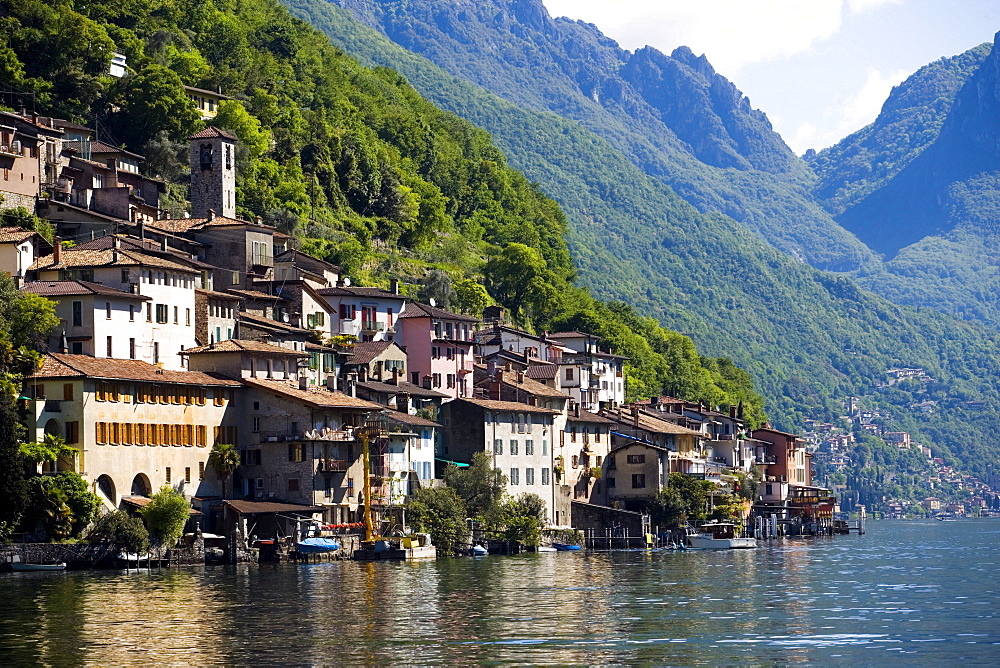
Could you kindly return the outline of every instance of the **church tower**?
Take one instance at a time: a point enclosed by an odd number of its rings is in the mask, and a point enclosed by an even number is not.
[[[213,210],[217,215],[235,219],[236,212],[235,189],[235,145],[238,138],[212,125],[188,137],[190,144],[189,162],[191,173],[191,190],[190,197],[192,218],[204,218],[209,216],[209,210]]]

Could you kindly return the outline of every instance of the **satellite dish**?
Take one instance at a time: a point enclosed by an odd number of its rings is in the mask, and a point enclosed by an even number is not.
[[[343,278],[343,283],[345,287],[349,287],[351,284],[351,280],[348,276]]]
[[[288,323],[290,322],[290,318],[288,314],[286,313],[282,313],[281,319],[283,323]]]
[[[436,307],[436,300],[433,298],[429,298],[429,305],[433,307]]]

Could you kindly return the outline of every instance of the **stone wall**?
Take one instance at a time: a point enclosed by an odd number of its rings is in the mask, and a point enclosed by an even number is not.
[[[3,202],[0,204],[0,208],[5,209],[12,209],[22,207],[33,213],[35,212],[35,205],[36,199],[34,195],[28,195],[7,191],[0,190],[0,194],[3,198]]]
[[[65,562],[68,568],[113,567],[117,560],[118,550],[106,544],[77,543],[73,544],[47,543],[16,543],[0,546],[0,563],[9,562],[12,556],[17,555],[22,563],[32,563],[45,564],[61,562]]]

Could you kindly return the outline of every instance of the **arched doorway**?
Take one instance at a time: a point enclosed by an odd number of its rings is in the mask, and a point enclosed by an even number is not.
[[[48,420],[45,425],[44,430],[45,435],[62,436],[62,431],[60,423],[54,418]]]
[[[111,477],[105,474],[103,474],[97,478],[96,484],[97,490],[113,504],[117,506],[116,487]]]
[[[149,479],[144,473],[139,473],[133,478],[131,489],[131,495],[136,496],[143,496],[147,497],[151,495],[151,484]]]

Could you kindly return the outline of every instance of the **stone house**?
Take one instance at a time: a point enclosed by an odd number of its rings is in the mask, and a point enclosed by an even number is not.
[[[44,356],[40,369],[30,377],[26,390],[31,399],[27,403],[29,437],[39,440],[46,434],[60,435],[78,453],[70,460],[60,460],[54,468],[79,472],[109,507],[116,507],[130,496],[146,496],[166,485],[180,489],[188,498],[220,495],[222,490],[216,475],[205,475],[210,448],[217,442],[239,442],[242,417],[236,400],[242,389],[238,382],[204,373],[166,370],[139,360],[102,359],[88,356],[51,353]]]

